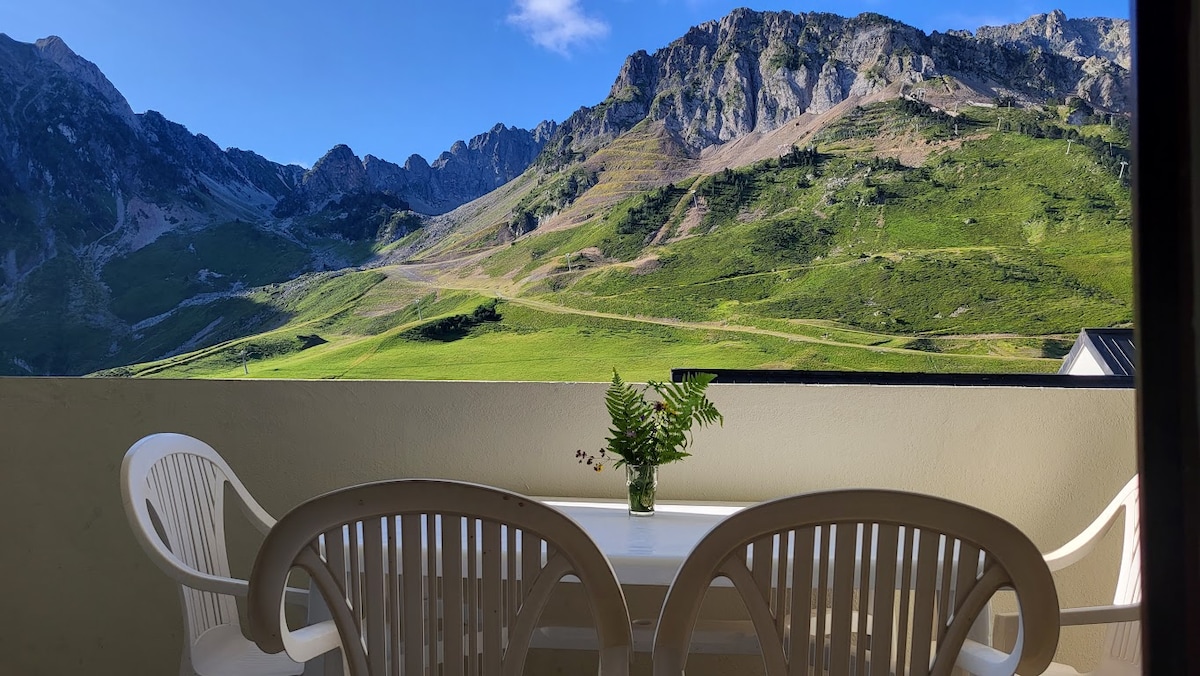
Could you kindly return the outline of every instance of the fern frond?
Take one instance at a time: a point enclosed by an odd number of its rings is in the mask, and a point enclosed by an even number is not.
[[[623,381],[614,368],[614,376],[605,396],[605,403],[613,425],[609,430],[610,435],[607,440],[607,450],[619,458],[618,465],[624,462],[638,464],[645,452],[651,432],[644,423],[652,411],[652,407],[646,402],[642,393]]]

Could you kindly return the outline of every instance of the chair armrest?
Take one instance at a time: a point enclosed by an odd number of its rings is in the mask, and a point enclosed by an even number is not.
[[[203,591],[245,598],[248,592],[248,582],[241,579],[212,575],[191,569],[179,568],[167,571],[169,575],[182,585]]]
[[[1118,605],[1087,607],[1064,609],[1060,611],[1060,626],[1075,626],[1137,621],[1141,620],[1140,604],[1130,604],[1128,605]]]
[[[245,598],[248,592],[248,582],[240,579],[215,576],[194,571],[180,571],[180,576],[172,575],[180,582],[185,585],[199,590]],[[309,599],[309,590],[300,588],[287,587],[285,593],[285,602],[307,606]]]
[[[340,637],[333,620],[328,620],[314,624],[306,626],[296,630],[284,632],[283,641],[287,655],[294,661],[303,663],[341,646]]]
[[[1059,548],[1044,555],[1044,559],[1052,572],[1064,569],[1087,556],[1113,526],[1118,515],[1130,508],[1134,508],[1136,501],[1134,494],[1138,489],[1138,476],[1130,480],[1097,517],[1096,519],[1074,538]],[[1125,513],[1126,518],[1137,518],[1136,514],[1132,515]]]
[[[964,643],[954,664],[959,668],[977,676],[1007,676],[1013,674],[1016,666],[1017,656],[996,649],[968,639]]]
[[[245,517],[262,536],[266,536],[277,521],[259,505],[253,499],[237,481],[234,492],[242,512]]]
[[[1140,604],[1085,607],[1064,609],[1060,610],[1060,626],[1078,626],[1135,621],[1140,620]],[[1000,613],[994,616],[993,625],[992,647],[1004,651],[1010,651],[1014,648],[1019,626],[1019,617],[1017,613]]]

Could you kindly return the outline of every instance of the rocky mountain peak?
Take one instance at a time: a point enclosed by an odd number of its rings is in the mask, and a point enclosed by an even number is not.
[[[760,12],[744,7],[740,7],[733,10],[718,21],[719,39],[727,40],[731,35],[742,34],[753,30],[762,22],[764,14]]]
[[[1038,47],[1062,56],[1081,61],[1096,57],[1105,58],[1128,70],[1131,64],[1131,45],[1129,21],[1124,19],[1100,18],[1069,19],[1062,10],[1054,10],[1048,13],[1032,16],[1023,22],[1002,26],[983,26],[976,31],[975,37],[1025,49]]]
[[[124,96],[118,91],[95,64],[79,56],[59,36],[49,36],[35,41],[34,47],[39,57],[53,64],[79,83],[91,88],[109,105],[111,111],[132,125],[136,125],[136,119],[132,110]]]
[[[964,99],[987,100],[1004,94],[1032,104],[1054,97],[1079,96],[1100,110],[1122,112],[1128,108],[1128,21],[1111,19],[1069,19],[1060,11],[1033,17],[1020,24],[979,29],[978,37],[965,30],[930,34],[876,13],[864,13],[850,19],[826,13],[761,12],[740,8],[718,20],[695,26],[679,39],[651,54],[641,50],[627,57],[604,102],[573,114],[562,126],[558,137],[584,153],[646,120],[662,123],[667,132],[695,152],[753,132],[776,129],[803,114],[820,114],[853,97],[865,97],[907,87],[925,87],[930,80],[958,83],[939,86]]]
[[[319,193],[344,193],[362,191],[367,185],[367,177],[362,161],[346,144],[338,144],[321,157],[303,177],[302,183],[306,189]]]
[[[430,168],[428,162],[419,154],[411,154],[406,160],[404,166],[405,169],[411,171],[426,171]]]
[[[558,128],[558,124],[552,120],[544,120],[535,127],[532,133],[534,141],[540,145],[544,145],[551,138]]]
[[[644,50],[640,50],[627,57],[610,90],[609,99],[624,100],[643,99],[650,89],[654,88],[657,71],[657,61]]]
[[[331,149],[304,174],[298,194],[276,210],[277,215],[291,215],[318,210],[341,196],[354,194],[381,193],[400,198],[415,211],[427,214],[440,214],[489,192],[518,176],[530,165],[557,127],[553,121],[545,121],[532,131],[497,123],[490,130],[467,141],[457,140],[431,163],[414,153],[401,166],[369,154],[361,159],[346,145],[338,145]]]
[[[497,123],[491,129],[466,141],[458,140],[431,163],[416,155],[409,158],[404,167],[408,180],[408,185],[397,193],[410,202],[416,210],[433,214],[442,213],[497,188],[520,175],[534,160],[557,129],[557,125],[552,121],[543,121],[532,131]],[[417,176],[423,177],[418,184]]]
[[[372,184],[363,161],[345,144],[338,144],[325,153],[302,177],[294,192],[281,200],[274,210],[276,216],[284,217],[317,211],[344,195],[372,192]]]
[[[348,145],[344,144],[338,144],[334,146],[314,164],[314,170],[319,166],[323,164],[335,163],[353,161],[359,161],[358,157]]]

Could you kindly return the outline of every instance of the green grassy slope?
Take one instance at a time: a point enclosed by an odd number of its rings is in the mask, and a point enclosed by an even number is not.
[[[138,321],[170,309],[183,300],[199,293],[227,290],[239,283],[249,287],[287,279],[309,263],[309,256],[299,245],[245,223],[231,222],[193,233],[170,233],[129,255],[109,262],[101,277],[111,290],[113,313],[128,321]]]
[[[427,307],[437,315],[425,314],[425,319],[403,323],[376,335],[363,335],[346,330],[349,324],[297,324],[277,331],[157,363],[141,365],[121,374],[149,377],[427,379],[498,380],[601,380],[615,365],[632,378],[661,378],[674,366],[721,364],[725,368],[791,367],[814,369],[952,372],[993,371],[1001,361],[1005,371],[1043,372],[1054,363],[1039,359],[930,354],[878,346],[855,346],[793,339],[768,333],[676,326],[542,310],[511,302],[497,304],[501,321],[480,323],[463,335],[442,340],[422,338],[413,329],[452,315],[470,313],[487,299],[462,292],[447,294]],[[304,349],[302,338],[312,331],[328,342]],[[244,348],[249,361],[244,372],[241,357]]]
[[[631,379],[662,378],[670,367],[787,368],[948,372],[1053,372],[1080,327],[1124,325],[1132,321],[1129,189],[1117,176],[1129,142],[1120,128],[1066,126],[1054,110],[967,109],[955,119],[914,104],[894,101],[857,110],[817,135],[816,146],[741,169],[685,178],[648,190],[634,190],[570,228],[528,233],[513,242],[459,237],[463,253],[487,254],[455,267],[392,267],[271,288],[250,296],[259,311],[275,313],[277,329],[119,373],[161,377],[231,377],[606,380],[614,365]],[[475,321],[479,307],[498,295],[500,320]],[[553,207],[512,195],[512,212]],[[551,180],[527,195],[553,195],[562,187]],[[616,185],[601,172],[592,191]],[[437,254],[453,259],[453,246]]]
[[[707,207],[697,229],[705,234],[654,247],[614,239],[615,222],[645,196],[630,199],[613,209],[602,224],[530,239],[522,251],[509,251],[483,266],[489,274],[523,274],[540,261],[557,260],[574,250],[594,245],[617,262],[652,256],[654,265],[607,265],[566,275],[560,264],[549,269],[551,277],[534,289],[577,307],[702,321],[794,318],[830,320],[865,329],[906,334],[1011,333],[1034,335],[1073,333],[1083,326],[1108,326],[1132,321],[1128,191],[1091,150],[1076,143],[1068,155],[1066,141],[1003,132],[982,135],[931,155],[921,168],[857,154],[822,154],[796,167],[771,162],[702,179],[694,196]],[[658,218],[637,233],[669,224]]]

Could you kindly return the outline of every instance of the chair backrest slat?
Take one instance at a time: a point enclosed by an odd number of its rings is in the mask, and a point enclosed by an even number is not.
[[[505,621],[506,626],[512,627],[516,621],[521,599],[519,574],[517,568],[517,562],[519,553],[518,546],[518,529],[510,527],[505,527],[505,564],[502,575],[506,584],[505,593],[505,603],[507,614]]]
[[[400,519],[386,518],[388,541],[386,552],[388,567],[387,591],[388,597],[386,620],[389,626],[398,626],[402,621],[403,598],[401,585],[403,577],[399,553],[401,548],[395,545],[401,542],[401,526]],[[399,632],[388,632],[388,654],[393,662],[398,666],[400,658],[402,644]],[[399,668],[392,668],[392,674],[398,674]]]
[[[870,667],[871,676],[887,676],[891,672],[893,625],[893,611],[897,594],[887,592],[896,587],[897,573],[897,557],[882,554],[898,551],[900,533],[898,527],[892,524],[878,523],[875,541],[874,558],[876,562],[875,582],[870,611],[874,619],[871,631],[872,661]]]
[[[874,587],[872,572],[872,567],[869,562],[875,560],[876,554],[874,544],[878,535],[874,524],[863,524],[859,545],[859,551],[864,553],[862,559],[859,563],[859,582],[857,588],[859,592],[859,599],[857,603],[858,619],[854,635],[861,638],[870,635],[868,620],[870,616],[870,606],[874,599],[874,594],[870,592]],[[854,669],[856,674],[865,675],[867,670],[867,647],[869,642],[865,640],[857,640],[854,658]]]
[[[340,595],[344,599],[348,598],[349,590],[347,551],[344,526],[340,526],[325,533],[324,543],[327,551],[327,567]]]
[[[771,583],[771,598],[770,602],[771,610],[776,615],[776,632],[782,637],[786,638],[786,619],[790,613],[786,605],[788,597],[787,575],[789,560],[786,556],[790,543],[791,531],[779,533],[773,540],[772,560],[774,564],[774,576]]]
[[[835,545],[832,566],[834,570],[833,577],[833,592],[831,600],[829,633],[832,639],[829,646],[830,655],[828,669],[830,676],[846,676],[850,671],[851,638],[853,625],[852,615],[856,576],[855,553],[858,536],[857,528],[851,523],[833,527],[835,534]]]
[[[367,519],[362,524],[363,534],[362,543],[363,547],[361,565],[363,569],[362,584],[368,594],[378,589],[385,594],[381,602],[366,604],[361,613],[356,613],[356,618],[362,618],[365,636],[366,647],[372,670],[381,674],[386,665],[387,641],[385,634],[384,616],[391,599],[385,596],[388,590],[383,565],[385,545],[382,523],[380,519]]]
[[[897,676],[905,676],[908,672],[907,666],[908,662],[909,628],[911,613],[913,586],[913,556],[916,550],[915,543],[915,530],[911,527],[904,527],[901,533],[901,575],[898,590],[900,600],[899,611],[895,619],[897,626],[895,633],[896,639],[896,652],[894,657]]]
[[[499,676],[502,648],[502,591],[501,568],[501,527],[499,523],[489,520],[484,520],[482,530],[482,599],[481,608],[483,615],[483,646],[482,655],[484,676]]]
[[[917,552],[915,567],[916,580],[913,593],[913,610],[911,642],[911,656],[909,662],[910,673],[915,674],[927,673],[930,663],[931,645],[936,635],[934,632],[935,602],[937,590],[936,582],[940,544],[938,534],[922,529],[915,532]]]
[[[443,571],[439,570],[440,548],[438,535],[445,522],[457,520],[457,517],[445,517],[439,520],[430,514],[423,517],[425,528],[424,548],[426,555],[426,572],[424,579],[427,586],[426,597],[426,618],[440,618],[439,607],[444,596]],[[426,625],[427,664],[438,664],[442,662],[439,647],[444,638],[444,627],[439,627],[440,622],[434,622]]]
[[[543,564],[542,554],[543,542],[538,536],[523,530],[521,534],[521,589],[522,597],[530,592],[530,586]]]
[[[588,594],[599,637],[602,675],[627,676],[633,638],[623,594],[608,561],[580,527],[560,512],[528,498],[494,488],[450,481],[400,480],[347,488],[307,501],[281,519],[265,540],[252,572],[248,602],[251,635],[263,650],[273,652],[285,648],[287,631],[277,611],[288,573],[294,568],[310,571],[315,581],[336,577],[329,562],[317,557],[311,543],[318,534],[345,526],[351,578],[357,575],[358,594],[329,594],[326,584],[317,583],[331,608],[345,651],[351,676],[520,676],[529,645],[546,602],[563,576],[577,576]]]
[[[440,547],[442,551],[443,571],[443,589],[444,617],[443,621],[444,669],[445,676],[462,676],[464,667],[464,656],[468,654],[463,635],[468,633],[467,620],[464,616],[464,584],[470,584],[468,577],[464,575],[463,557],[457,550],[463,540],[463,519],[456,517],[442,518]],[[474,630],[468,632],[473,636]]]
[[[817,569],[815,620],[814,636],[821,637],[826,635],[828,596],[830,586],[830,559],[829,555],[832,545],[832,534],[829,526],[820,526],[818,538],[820,552]],[[814,652],[814,673],[820,674],[826,670],[826,653],[824,649],[822,640],[818,637]]]
[[[1009,523],[972,507],[933,497],[892,491],[859,490],[809,494],[763,503],[732,515],[708,533],[688,556],[669,590],[658,622],[653,655],[656,676],[681,676],[705,589],[717,575],[730,579],[743,600],[759,639],[767,676],[808,674],[834,676],[877,674],[949,676],[973,622],[995,592],[1008,585],[1016,590],[1026,631],[1020,653],[998,666],[1037,673],[1048,665],[1057,643],[1057,599],[1049,569],[1034,545]],[[785,598],[768,583],[773,579],[788,584],[789,605],[772,599]],[[763,574],[785,566],[792,571],[790,578]],[[980,568],[980,552],[989,552],[988,566]],[[761,560],[770,551],[776,560],[769,566]],[[779,623],[778,613],[791,613],[787,622]]]
[[[424,602],[422,591],[423,581],[421,567],[421,514],[410,514],[401,515],[401,548],[402,567],[400,573],[403,580],[403,595],[400,607],[403,613],[398,634],[403,635],[403,645],[405,674],[424,674],[424,658],[422,654],[424,637]]]
[[[767,597],[770,584],[771,570],[774,559],[773,538],[767,537],[753,542],[747,549],[747,562],[750,567],[755,586],[761,596]]]
[[[346,550],[348,555],[348,564],[346,568],[348,575],[348,586],[350,607],[355,610],[353,616],[357,627],[361,635],[363,621],[362,614],[363,605],[362,600],[362,545],[361,529],[352,524],[347,529],[349,543]]]
[[[792,658],[789,665],[789,676],[807,675],[809,663],[813,661],[813,647],[810,640],[810,630],[812,615],[809,611],[813,606],[813,559],[806,553],[814,551],[814,528],[805,528],[790,531],[792,545],[791,566],[793,583],[790,592],[791,629],[788,641],[789,651]]]
[[[479,656],[481,647],[479,643],[479,632],[482,628],[479,599],[480,587],[480,566],[478,554],[479,546],[479,533],[480,523],[478,519],[467,518],[467,546],[466,551],[468,575],[466,581],[468,593],[468,612],[467,635],[468,652],[466,657],[467,665],[467,673],[473,676],[479,673]]]
[[[955,575],[954,592],[955,590],[954,608],[960,608],[970,592],[971,588],[980,575],[980,567],[981,551],[979,547],[969,542],[959,540],[958,566]]]
[[[955,555],[958,543],[951,538],[943,538],[939,545],[939,559],[941,563],[937,586],[937,604],[935,616],[937,620],[934,640],[940,642],[944,637],[947,627],[946,620],[953,614],[954,602],[958,599],[954,587],[954,576],[957,566]]]
[[[138,448],[137,466],[126,470],[131,493],[130,518],[142,528],[138,536],[161,567],[164,553],[176,564],[197,572],[222,577],[229,577],[230,571],[225,544],[224,521],[224,488],[232,474],[212,449],[194,439],[180,435],[155,435],[157,444],[131,448],[130,458]],[[214,626],[239,623],[235,601],[232,597],[180,585],[180,593],[189,645]],[[158,542],[161,549],[153,548],[153,541]],[[149,437],[138,444],[149,443]]]

